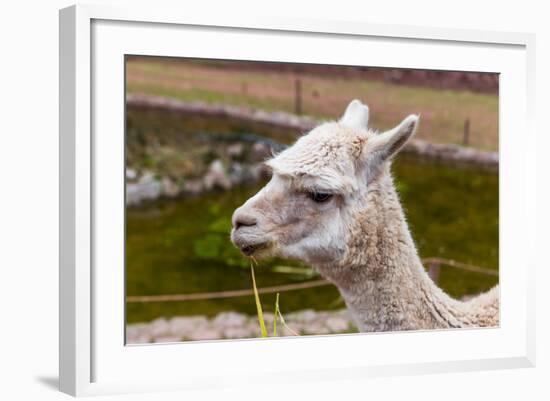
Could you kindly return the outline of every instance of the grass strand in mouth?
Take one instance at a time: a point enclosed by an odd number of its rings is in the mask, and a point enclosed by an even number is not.
[[[257,313],[262,338],[268,337],[268,334],[264,318],[260,299],[259,294],[256,283],[254,269],[254,263],[257,267],[257,262],[251,255],[251,265],[250,263],[252,281]],[[280,319],[281,323],[291,334],[295,336],[299,336],[299,334],[288,326],[285,321],[283,316],[280,310],[279,303],[279,292],[276,295],[275,307],[273,319],[273,337],[277,337],[277,320]]]
[[[251,271],[252,281],[256,305],[258,318],[260,326],[261,332],[261,336],[264,337],[268,337],[268,335],[266,327],[259,295],[256,284],[253,263],[251,263]],[[255,263],[256,263],[255,259],[251,258],[254,262]]]

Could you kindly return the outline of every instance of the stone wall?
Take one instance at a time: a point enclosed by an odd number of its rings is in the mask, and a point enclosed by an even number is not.
[[[206,340],[256,338],[261,336],[259,323],[256,316],[250,316],[235,312],[223,312],[212,318],[208,318],[204,316],[182,316],[169,319],[159,318],[148,323],[140,323],[128,324],[126,328],[126,342],[131,344],[161,342],[172,342]],[[283,325],[279,319],[277,323],[277,336],[312,335],[338,334],[343,333],[357,332],[348,311],[344,309],[335,311],[314,311],[310,309],[286,314],[284,318],[288,328]],[[273,320],[274,315],[264,311],[264,319],[270,336],[272,336]]]
[[[241,120],[287,128],[294,130],[298,133],[306,132],[322,122],[309,117],[299,116],[284,112],[271,112],[227,105],[213,105],[200,102],[185,102],[173,99],[144,95],[127,95],[127,106],[134,106],[158,108],[185,113],[198,113],[206,115],[229,117]],[[403,151],[428,158],[452,162],[456,162],[490,168],[498,169],[499,160],[497,152],[484,151],[451,144],[435,144],[414,138],[406,146]]]

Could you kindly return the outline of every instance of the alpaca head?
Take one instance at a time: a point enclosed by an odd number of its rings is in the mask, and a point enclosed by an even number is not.
[[[369,109],[358,100],[354,100],[349,105],[340,121],[324,123],[298,139],[296,143],[267,162],[273,173],[270,182],[233,213],[231,240],[245,254],[257,257],[270,256],[298,259],[313,265],[338,262],[343,258],[352,235],[353,223],[357,215],[369,207],[366,195],[370,184],[388,172],[385,167],[391,159],[404,145],[417,129],[418,117],[411,114],[395,128],[380,134],[368,129]]]

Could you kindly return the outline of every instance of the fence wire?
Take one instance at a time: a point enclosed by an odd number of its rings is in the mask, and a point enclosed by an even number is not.
[[[131,303],[175,302],[231,298],[255,295],[253,289],[242,289],[235,290],[212,292],[181,294],[152,295],[134,296],[126,296],[126,302]],[[427,266],[431,277],[434,278],[434,270],[439,270],[441,266],[446,266],[470,272],[494,276],[498,278],[498,271],[443,258],[432,257],[423,259],[423,263]],[[330,285],[333,285],[325,279],[319,279],[304,282],[258,288],[258,294],[271,294]]]

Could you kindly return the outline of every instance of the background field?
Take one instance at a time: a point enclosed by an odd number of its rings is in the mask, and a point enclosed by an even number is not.
[[[466,78],[449,79],[450,73],[435,75],[431,81],[427,72],[421,78],[397,73],[395,69],[386,74],[371,70],[367,71],[354,67],[335,67],[321,70],[299,66],[292,68],[270,64],[262,68],[261,64],[254,63],[199,60],[186,60],[170,58],[135,58],[127,59],[127,93],[141,93],[159,95],[183,100],[230,104],[272,110],[295,111],[295,92],[297,78],[302,84],[302,113],[325,119],[337,119],[351,98],[359,98],[368,104],[371,110],[371,125],[381,130],[389,128],[405,116],[412,113],[421,113],[422,127],[418,137],[434,142],[463,144],[464,122],[470,120],[470,133],[468,145],[481,149],[498,150],[498,76],[494,74],[471,74]]]

